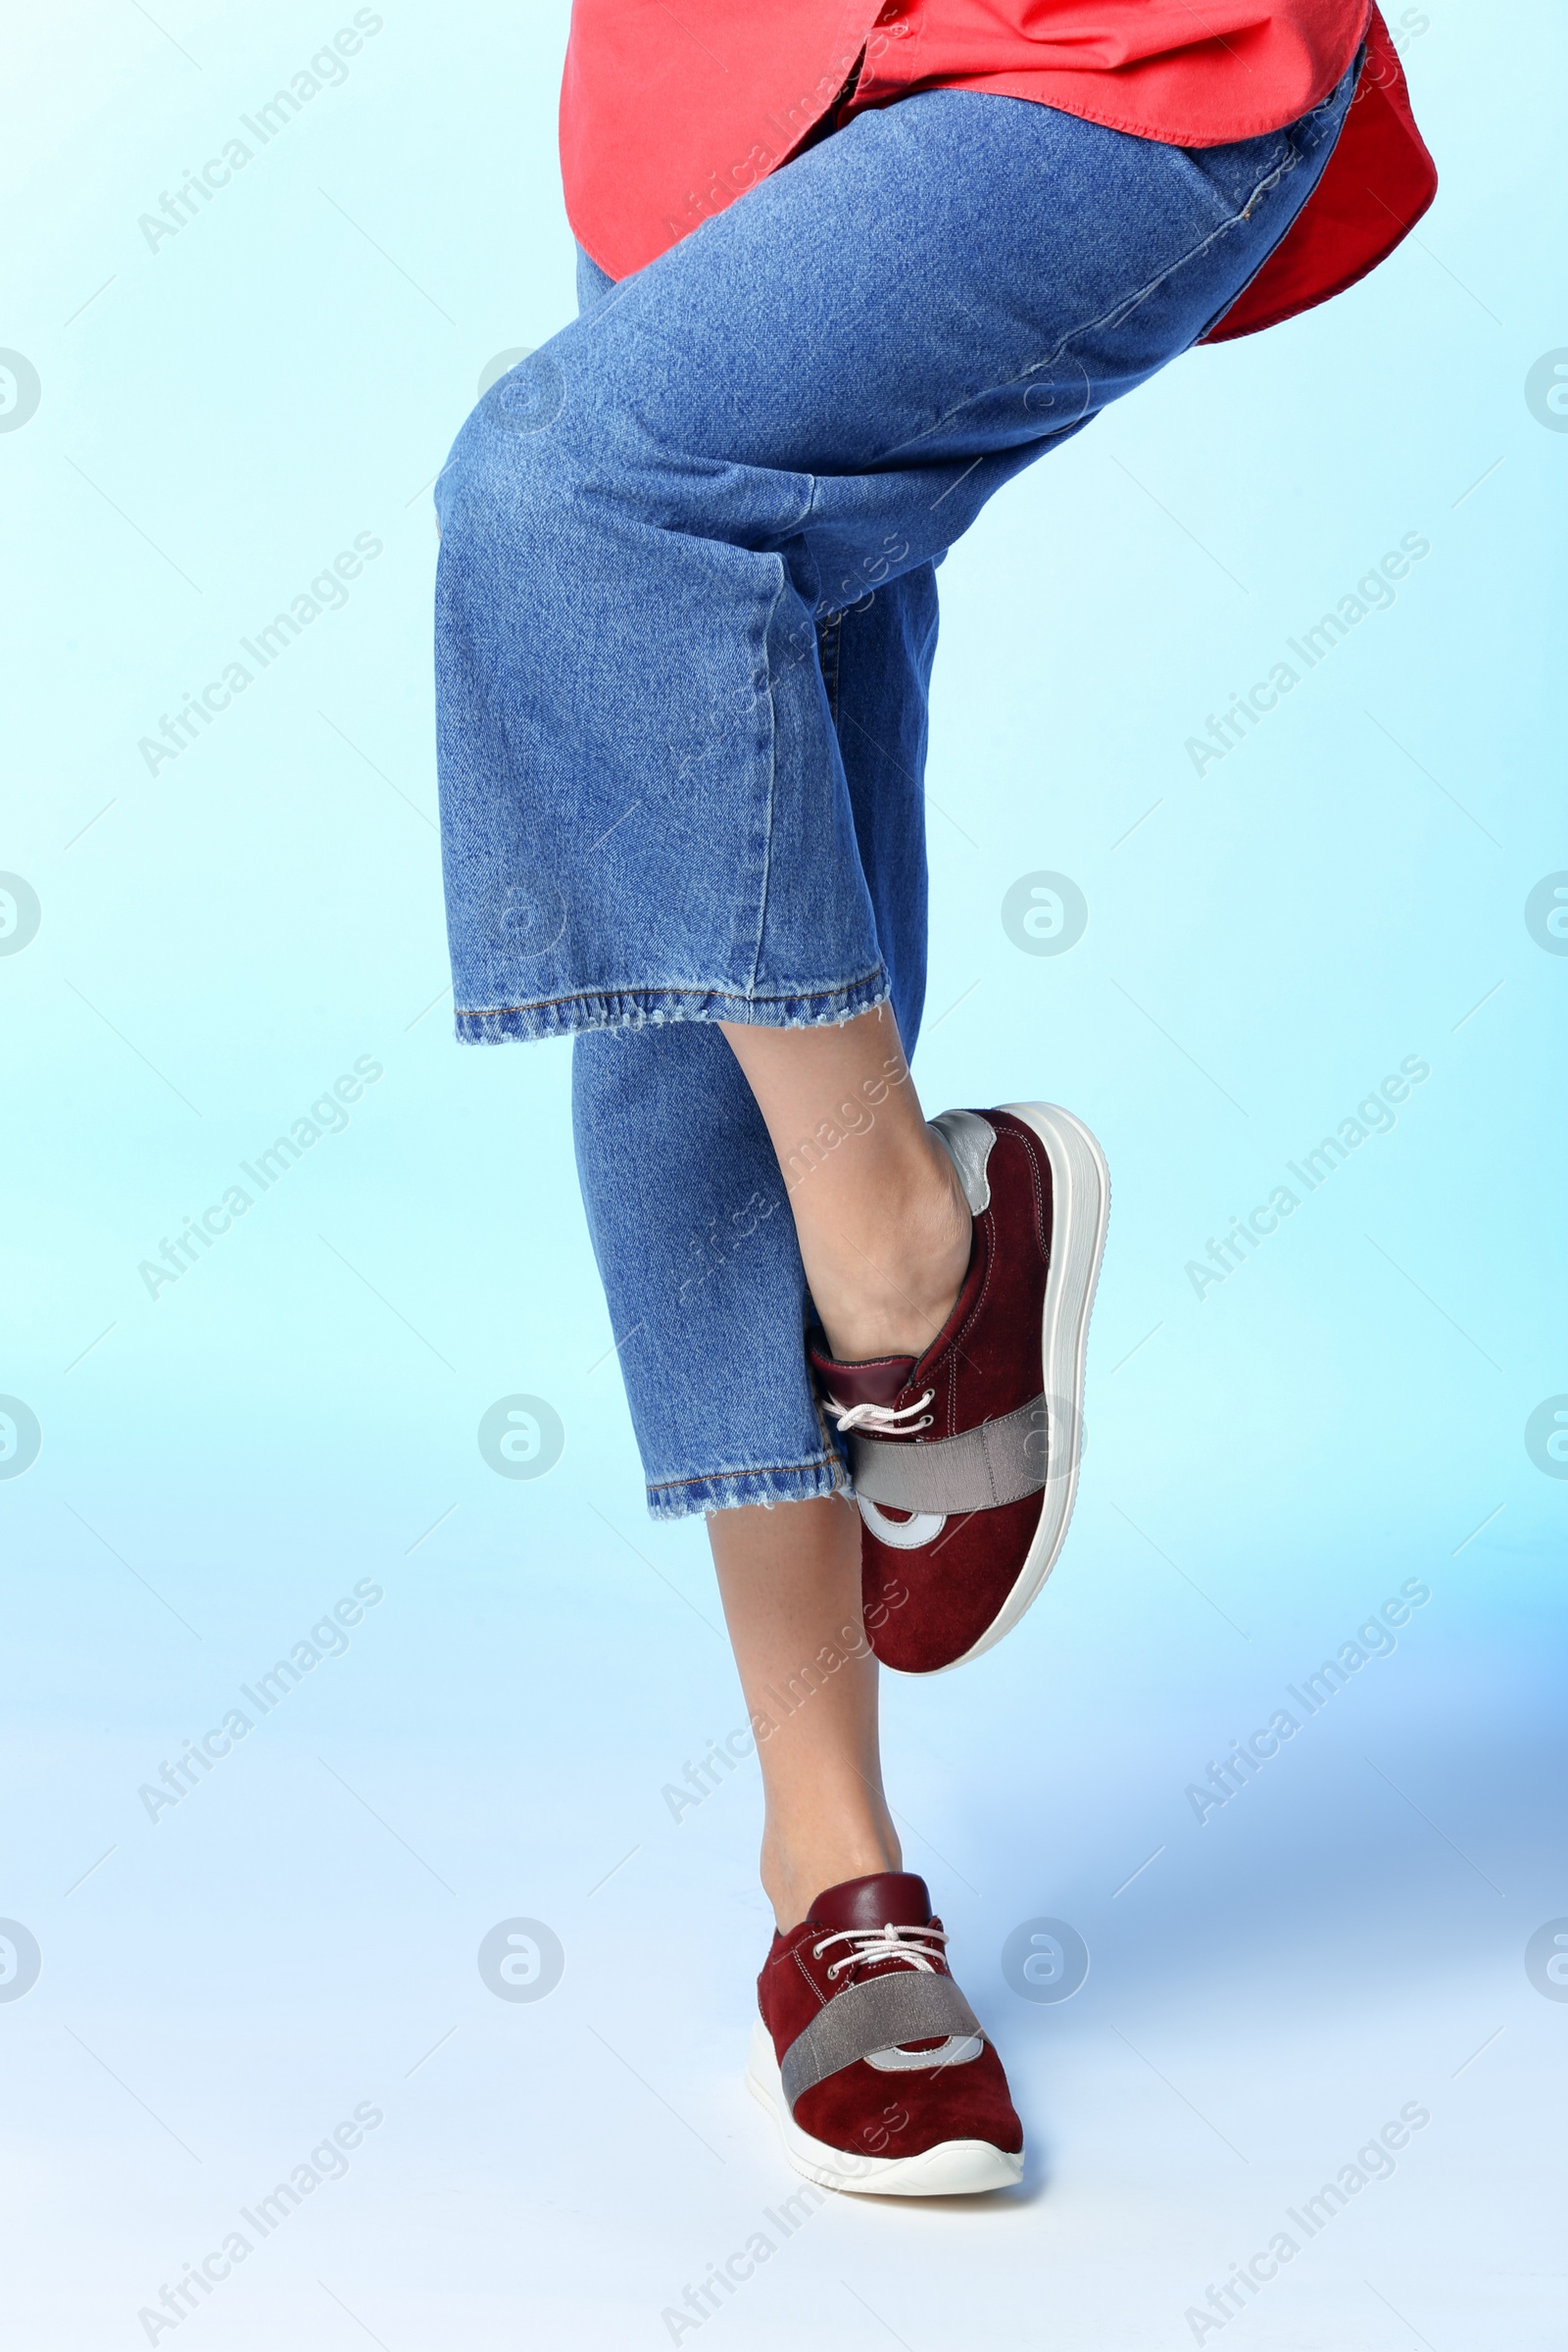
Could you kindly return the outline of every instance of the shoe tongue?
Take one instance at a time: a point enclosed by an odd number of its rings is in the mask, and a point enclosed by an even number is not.
[[[825,1928],[871,1930],[886,1924],[926,1927],[933,1915],[928,1889],[922,1878],[910,1873],[887,1872],[858,1878],[827,1888],[814,1899],[808,1915],[813,1924]]]
[[[889,1405],[912,1379],[916,1358],[905,1356],[843,1363],[812,1348],[809,1352],[811,1362],[825,1390],[845,1407],[865,1403]],[[883,1874],[897,1877],[905,1874]]]

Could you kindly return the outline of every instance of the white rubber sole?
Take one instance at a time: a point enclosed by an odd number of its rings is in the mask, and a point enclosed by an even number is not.
[[[1048,1475],[1039,1522],[1023,1566],[1003,1607],[981,1638],[962,1655],[933,1672],[948,1672],[978,1657],[1011,1632],[1032,1603],[1061,1552],[1076,1496],[1083,1441],[1083,1406],[1088,1328],[1106,1236],[1110,1191],[1108,1170],[1101,1145],[1086,1125],[1060,1106],[1042,1102],[1015,1102],[1001,1106],[1034,1131],[1048,1152],[1053,1181],[1053,1237],[1042,1323],[1043,1390],[1047,1399]]]
[[[773,2116],[789,2162],[796,2173],[823,2187],[851,2193],[915,2196],[974,2194],[1015,2185],[1022,2177],[1023,2159],[979,2139],[950,2140],[908,2158],[859,2157],[818,2141],[796,2125],[788,2109],[770,2035],[759,2017],[754,2024],[746,2073],[748,2089]]]

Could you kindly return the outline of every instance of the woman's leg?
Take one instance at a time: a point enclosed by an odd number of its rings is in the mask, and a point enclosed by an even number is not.
[[[1004,482],[1188,346],[1265,259],[1313,182],[1317,158],[1293,131],[1194,157],[1012,100],[936,91],[859,117],[612,291],[490,390],[464,427],[439,480],[437,728],[459,1028],[473,1043],[691,1019],[791,1029],[847,1019],[887,1000],[889,980],[817,655],[818,621],[939,558]]]
[[[935,578],[929,567],[870,593],[819,628],[820,664],[893,997],[889,1004],[841,1026],[791,1032],[723,1027],[753,1094],[769,1093],[774,1122],[765,1139],[778,1164],[813,1304],[835,1287],[813,1237],[843,1229],[837,1203],[864,1177],[885,1200],[929,1194],[928,1227],[947,1251],[934,1292],[928,1281],[914,1306],[873,1276],[864,1286],[886,1319],[830,1323],[829,1338],[840,1349],[872,1352],[879,1333],[901,1346],[910,1317],[945,1317],[944,1282],[957,1283],[968,1245],[969,1214],[919,1114],[905,1050],[913,1051],[924,1002],[926,899],[921,790],[927,737],[927,693],[938,619]],[[861,1619],[861,1520],[850,1502],[839,1498],[712,1513],[708,1526],[738,1671],[757,1732],[765,1806],[760,1875],[782,1934],[796,1926],[821,1889],[874,1872],[901,1870],[902,1848],[882,1790],[876,1664]],[[786,1034],[816,1049],[776,1084],[748,1048],[765,1049]],[[887,1257],[887,1221],[858,1233],[868,1259]]]
[[[858,637],[894,655],[928,646],[932,564],[1005,478],[1187,346],[1259,264],[1303,199],[1329,142],[1284,133],[1197,160],[1016,102],[945,93],[858,119],[618,288],[588,281],[584,318],[494,389],[466,427],[442,479],[439,695],[445,834],[461,1033],[477,1041],[577,1030],[578,1159],[656,1511],[822,1497],[843,1478],[808,1381],[800,1341],[808,1276],[832,1348],[853,1357],[919,1343],[956,1288],[964,1221],[901,1067],[918,1018],[918,979],[899,987],[894,917],[923,894],[918,744],[900,700],[840,710]]]
[[[1200,162],[1017,103],[939,92],[858,120],[612,292],[481,402],[441,476],[438,691],[443,824],[460,1035],[478,1043],[576,1032],[578,1161],[656,1511],[705,1510],[765,1776],[764,1878],[784,1930],[764,1971],[756,2084],[817,2154],[875,2147],[930,2188],[1016,2180],[1020,2133],[996,2058],[952,1985],[855,1986],[855,1971],[908,1936],[907,1972],[942,1978],[924,1885],[903,1873],[876,1759],[876,1678],[857,1609],[859,1535],[801,1349],[808,1276],[833,1347],[856,1352],[918,1346],[944,1314],[965,1225],[906,1076],[923,991],[922,690],[844,725],[835,621],[867,610],[929,663],[936,562],[1004,480],[1191,343],[1260,264],[1316,175],[1310,143],[1286,134]],[[992,2171],[931,2180],[925,2160],[982,2150]],[[912,2070],[899,2051],[941,2045],[941,2062]]]
[[[952,1157],[933,1136],[922,1114],[891,1006],[883,1005],[834,1027],[790,1031],[720,1025],[762,1113],[784,1176],[809,1292],[834,1356],[845,1359],[922,1354],[954,1307],[969,1258],[971,1218]],[[846,1140],[823,1153],[817,1141],[823,1129],[841,1131]]]
[[[836,1060],[791,1127],[770,1138],[737,1058],[716,1027],[698,1022],[576,1040],[574,1101],[584,1194],[620,1348],[618,1354],[659,1509],[701,1492],[737,1667],[757,1737],[766,1809],[760,1873],[781,1932],[794,1927],[821,1888],[875,1871],[899,1869],[901,1851],[881,1788],[876,1665],[861,1621],[859,1514],[827,1492],[839,1473],[808,1382],[801,1339],[808,1299],[790,1188],[828,1200],[843,1188],[843,1161],[871,1148],[883,1168],[930,1164],[930,1140],[916,1111],[899,1032],[914,1046],[924,999],[926,895],[921,798],[928,682],[938,618],[934,577],[929,566],[870,593],[819,628],[820,666],[893,1002],[846,1026],[802,1032]],[[742,1463],[762,1397],[784,1442],[754,1469],[713,1476],[715,1466]],[[822,1481],[818,1499],[758,1502],[813,1474]],[[626,1216],[653,1168],[661,1215]],[[716,1354],[728,1378],[692,1394],[686,1368],[705,1376]],[[582,277],[589,300],[609,289],[589,263]],[[745,1030],[741,1044],[778,1035]]]
[[[663,1516],[830,1494],[842,1481],[837,1452],[822,1426],[800,1346],[808,1300],[788,1193],[798,1177],[831,1159],[826,1134],[859,1145],[890,1089],[879,1071],[872,1104],[860,1094],[813,1109],[808,1142],[781,1179],[779,1154],[718,1025],[685,1022],[576,1037],[572,1106],[580,1179],[655,1513]],[[925,997],[926,906],[923,790],[929,678],[937,632],[935,570],[927,564],[865,591],[818,620],[813,667],[841,761],[851,825],[890,993],[879,1055],[912,1099],[899,1038],[912,1053]],[[925,1128],[895,1099],[880,1124],[879,1154],[894,1130],[929,1158]],[[578,309],[585,314],[615,293],[614,281],[579,252]],[[832,1194],[842,1182],[835,1161],[813,1193]],[[765,1417],[773,1442],[757,1448],[753,1433]],[[811,1031],[829,1045],[841,1031]]]
[[[956,1252],[910,1089],[866,1099],[862,1016],[892,999],[904,1045],[913,1041],[883,918],[923,885],[918,770],[896,710],[840,733],[818,630],[837,612],[895,612],[940,556],[1004,481],[1187,347],[1263,261],[1313,183],[1337,121],[1192,156],[1017,102],[943,91],[858,118],[621,285],[484,396],[441,475],[437,694],[443,831],[460,1035],[478,1043],[579,1031],[579,1157],[657,1511],[812,1498],[843,1483],[800,1352],[806,1274],[777,1170],[808,1138],[830,1138],[794,1195],[828,1322],[850,1337],[936,1316]],[[845,1076],[859,1083],[849,1119],[810,1116]],[[749,1085],[717,1024],[780,1034],[744,1039]],[[870,742],[859,793],[843,744]]]
[[[923,1008],[926,934],[923,777],[928,685],[938,624],[935,571],[925,565],[874,590],[821,623],[815,675],[842,767],[853,836],[891,995],[883,1020],[794,1032],[827,1048],[874,1030],[883,1043],[857,1092],[828,1088],[779,1152],[720,1025],[688,1021],[579,1035],[574,1048],[573,1109],[579,1176],[655,1515],[665,1516],[827,1495],[845,1484],[838,1448],[813,1396],[802,1341],[810,1306],[791,1200],[792,1187],[827,1198],[842,1187],[844,1166],[869,1149],[882,1160],[890,1137],[927,1152],[901,1048],[913,1052]]]
[[[766,1801],[760,1874],[781,1933],[796,1926],[822,1888],[864,1874],[902,1868],[900,1844],[881,1787],[876,1665],[861,1624],[859,1517],[845,1498],[830,1498],[713,1514],[708,1523],[726,1620],[757,1744]]]

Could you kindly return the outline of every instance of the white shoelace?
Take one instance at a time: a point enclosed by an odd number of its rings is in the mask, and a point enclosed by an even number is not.
[[[878,1929],[838,1931],[818,1938],[810,1948],[813,1960],[835,1942],[850,1941],[853,1950],[830,1963],[826,1973],[831,1981],[842,1971],[877,1961],[901,1961],[922,1973],[936,1973],[936,1964],[945,1958],[941,1948],[947,1939],[947,1931],[931,1926],[900,1926],[887,1923]]]
[[[840,1433],[860,1429],[894,1436],[911,1434],[902,1425],[908,1423],[911,1415],[921,1414],[934,1399],[935,1390],[927,1390],[916,1402],[906,1407],[896,1409],[868,1401],[848,1407],[829,1396],[825,1401],[837,1417],[836,1426]],[[924,1418],[913,1421],[912,1430],[918,1430],[930,1426],[935,1417],[927,1413]]]

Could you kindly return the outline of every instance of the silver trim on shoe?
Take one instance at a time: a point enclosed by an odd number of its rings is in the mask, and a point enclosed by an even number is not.
[[[895,1521],[887,1518],[872,1500],[857,1491],[855,1499],[863,1522],[877,1541],[893,1549],[909,1550],[920,1548],[936,1540],[946,1525],[946,1514],[919,1513],[904,1521]]]
[[[980,1114],[962,1108],[946,1111],[928,1123],[946,1147],[956,1166],[971,1213],[979,1215],[989,1207],[991,1196],[986,1164],[997,1133]]]
[[[907,2049],[895,2046],[879,2051],[865,2053],[864,2062],[880,2072],[920,2071],[969,2063],[980,2056],[985,2046],[983,2035],[951,2036],[937,2048],[927,2050]]]

